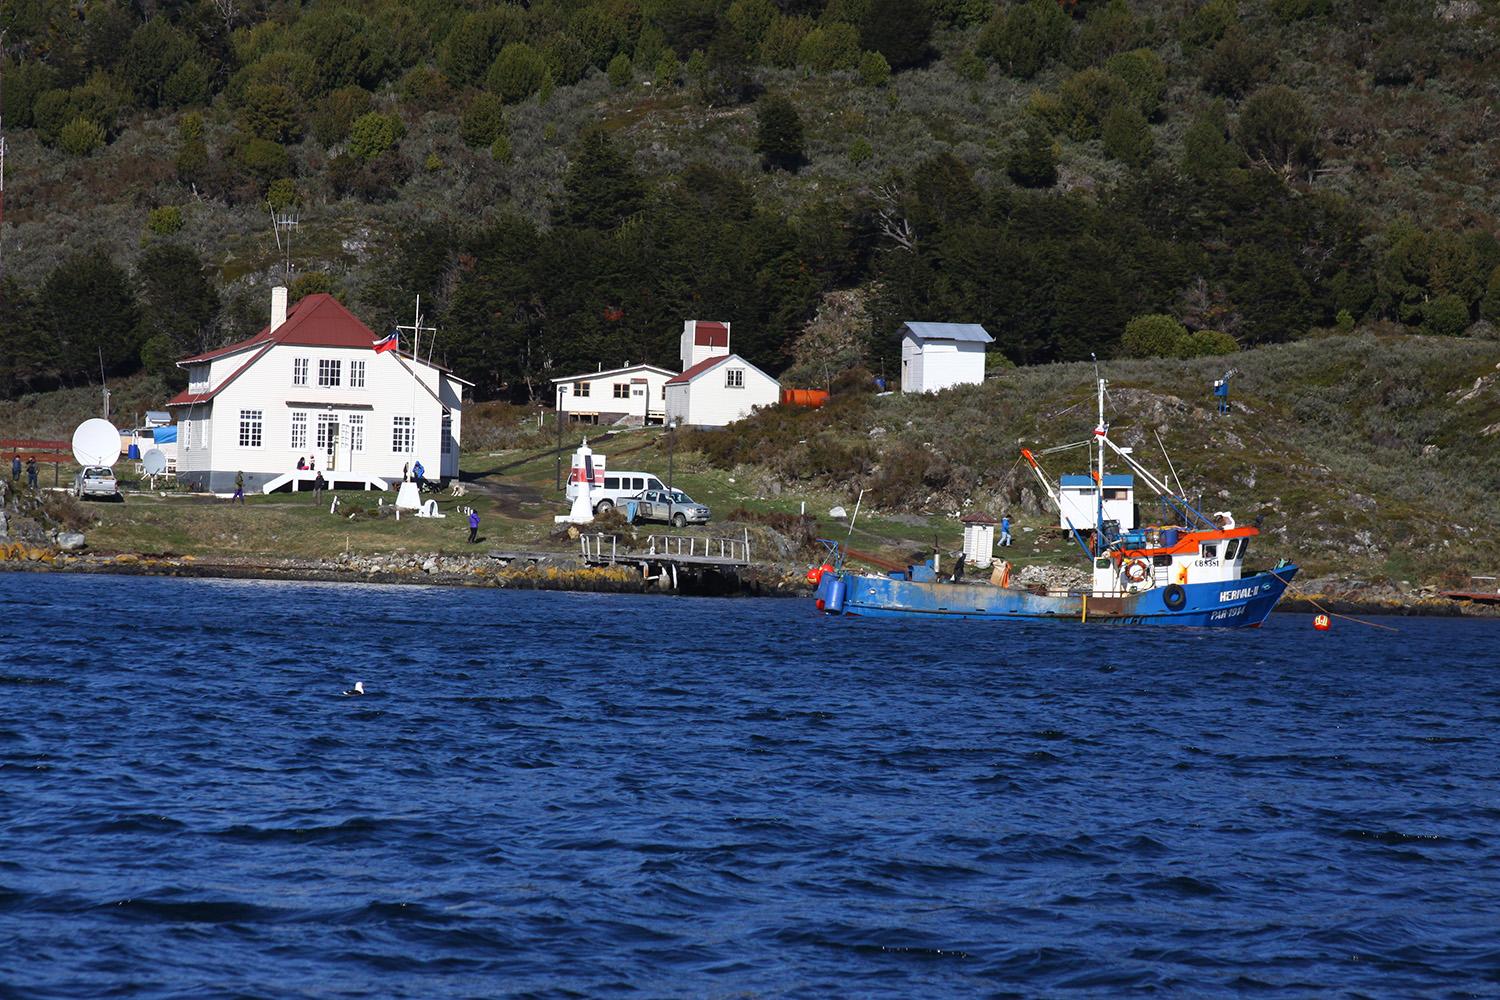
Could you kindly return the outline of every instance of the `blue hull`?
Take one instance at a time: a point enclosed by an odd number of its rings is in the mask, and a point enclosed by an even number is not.
[[[818,607],[826,613],[879,617],[953,618],[991,620],[1040,619],[1087,621],[1093,623],[1221,628],[1252,627],[1264,623],[1299,568],[1290,564],[1270,573],[1261,573],[1233,581],[1158,588],[1120,597],[1098,598],[1076,594],[1054,596],[978,583],[923,582],[847,572],[825,573],[817,589]]]

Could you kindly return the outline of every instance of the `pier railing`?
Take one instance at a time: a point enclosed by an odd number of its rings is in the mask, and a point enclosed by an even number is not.
[[[581,554],[587,562],[616,562],[618,554],[618,535],[593,534],[580,534]]]
[[[649,535],[647,541],[647,553],[653,555],[661,555],[715,558],[748,563],[750,559],[750,545],[747,530],[743,538],[686,536],[680,535]]]

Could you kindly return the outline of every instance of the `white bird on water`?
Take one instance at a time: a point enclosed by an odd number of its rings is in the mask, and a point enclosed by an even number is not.
[[[348,696],[361,696],[366,693],[364,689],[362,681],[356,681],[352,689],[343,691],[341,695]]]

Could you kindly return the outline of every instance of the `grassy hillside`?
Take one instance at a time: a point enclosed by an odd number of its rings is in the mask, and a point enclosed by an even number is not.
[[[870,293],[851,359],[878,368],[903,317],[984,321],[1014,361],[1047,361],[1114,353],[1129,318],[1159,311],[1251,344],[1284,340],[1347,315],[1449,334],[1500,315],[1500,194],[1486,180],[1500,145],[1487,117],[1500,88],[1500,11],[1494,2],[1332,4],[1317,0],[826,0],[542,0],[527,4],[451,0],[147,5],[100,0],[76,8],[48,2],[3,4],[9,156],[3,241],[8,285],[0,288],[0,395],[80,382],[104,355],[114,377],[145,367],[171,378],[170,358],[251,333],[261,323],[278,256],[267,207],[300,213],[291,256],[304,290],[335,288],[375,327],[406,317],[419,292],[442,330],[439,350],[487,395],[522,400],[558,370],[601,361],[673,360],[673,332],[687,316],[727,317],[756,363],[780,371],[824,295],[854,288]],[[769,102],[787,99],[801,134],[779,155],[764,126]],[[592,157],[589,133],[602,133],[619,164]],[[206,285],[179,280],[198,267]]]
[[[1108,414],[1116,441],[1133,447],[1148,468],[1167,474],[1153,431],[1167,446],[1186,490],[1209,510],[1231,509],[1243,524],[1262,517],[1261,555],[1299,559],[1314,571],[1385,579],[1463,582],[1469,573],[1495,569],[1489,527],[1500,482],[1500,344],[1370,334],[1316,339],[1248,351],[1233,357],[1232,415],[1217,416],[1208,386],[1225,370],[1221,360],[1111,362],[1103,370],[1110,383]],[[1093,368],[1084,363],[1010,369],[984,383],[928,396],[843,395],[822,411],[773,410],[724,431],[695,433],[689,443],[719,467],[757,476],[761,492],[870,489],[864,501],[874,512],[954,516],[967,508],[1024,513],[1029,524],[1045,520],[1040,492],[1018,455],[1019,447],[1044,448],[1088,439],[1094,421]],[[1083,451],[1072,451],[1041,459],[1052,476],[1087,469]]]

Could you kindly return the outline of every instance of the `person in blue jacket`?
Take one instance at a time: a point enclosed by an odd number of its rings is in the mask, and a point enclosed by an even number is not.
[[[999,546],[1012,546],[1012,541],[1009,516],[1007,514],[1002,516],[1000,524],[1000,533]]]
[[[479,516],[475,510],[471,509],[468,518],[469,534],[468,543],[472,544],[477,542],[477,531],[479,526],[480,520]]]

